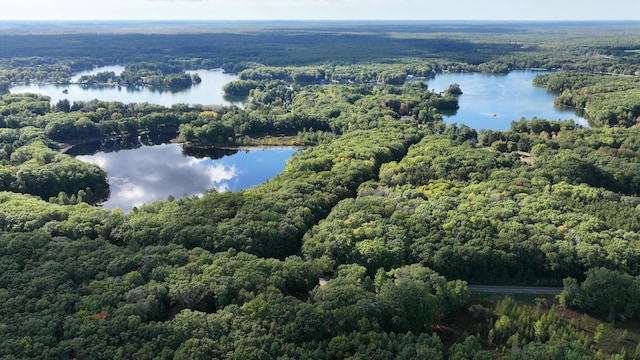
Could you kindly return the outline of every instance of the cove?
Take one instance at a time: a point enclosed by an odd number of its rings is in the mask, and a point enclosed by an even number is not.
[[[299,150],[291,147],[250,148],[230,149],[212,149],[188,151],[181,144],[169,143],[156,145],[141,145],[137,148],[113,151],[104,150],[109,147],[102,144],[95,145],[102,150],[89,154],[76,154],[83,149],[71,149],[70,154],[82,161],[95,163],[107,171],[110,188],[109,198],[101,205],[109,209],[120,208],[125,213],[137,206],[170,197],[199,196],[207,189],[214,189],[221,192],[242,190],[262,183],[282,172],[288,159]]]
[[[72,103],[76,101],[88,101],[96,99],[103,101],[116,101],[124,103],[146,103],[161,105],[168,107],[174,104],[231,105],[244,106],[247,97],[229,97],[224,95],[222,89],[224,85],[237,79],[237,75],[225,73],[220,69],[206,70],[202,69],[186,72],[197,73],[203,81],[185,89],[174,89],[110,85],[88,85],[70,84],[66,85],[58,84],[26,84],[13,87],[8,90],[12,93],[34,93],[49,96],[52,104],[56,104],[59,100],[66,99]],[[77,73],[71,78],[72,82],[76,81],[83,75],[93,75],[100,72],[109,71],[119,74],[124,70],[124,66],[115,65],[96,68],[92,70]]]
[[[509,130],[512,121],[517,121],[523,118],[530,119],[534,117],[550,120],[561,120],[572,119],[578,124],[588,127],[588,121],[573,109],[555,107],[553,102],[557,95],[549,92],[542,88],[534,86],[532,82],[536,75],[550,73],[546,71],[526,70],[519,70],[502,75],[479,73],[448,73],[436,75],[434,79],[426,80],[429,88],[439,92],[446,90],[453,83],[459,84],[463,94],[459,96],[459,108],[455,113],[445,114],[444,118],[445,122],[450,123],[464,124],[479,131],[483,129],[492,130]]]

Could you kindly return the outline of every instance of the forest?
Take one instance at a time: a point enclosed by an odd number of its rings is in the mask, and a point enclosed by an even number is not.
[[[640,359],[640,94],[638,87],[640,23],[460,23],[382,22],[180,24],[168,31],[164,23],[126,23],[5,26],[0,36],[0,359]],[[76,159],[62,150],[90,140],[165,135],[191,149],[262,144],[265,139],[304,148],[287,162],[285,171],[263,184],[235,192],[207,191],[200,196],[170,198],[139,206],[127,213],[99,206],[109,194],[108,174],[99,166]],[[443,121],[443,112],[459,109],[458,96],[466,91],[456,84],[437,93],[420,80],[445,72],[503,73],[528,67],[555,71],[535,78],[534,83],[557,95],[556,104],[584,110],[591,126],[579,126],[571,120],[514,119],[507,131],[483,130]],[[223,89],[227,94],[250,96],[246,107],[193,104],[158,105],[95,100],[53,103],[46,95],[9,93],[11,86],[26,83],[68,84],[74,73],[101,65],[126,64],[124,74],[104,73],[82,79],[83,83],[135,84],[179,88],[199,81],[184,70],[219,68],[239,75]],[[471,290],[471,285],[561,287],[560,295],[482,294]]]

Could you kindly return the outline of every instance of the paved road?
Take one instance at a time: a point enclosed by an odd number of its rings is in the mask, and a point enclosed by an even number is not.
[[[510,286],[490,286],[472,285],[468,286],[469,291],[474,292],[480,292],[503,293],[520,293],[543,294],[560,294],[564,288],[558,287],[532,287]]]

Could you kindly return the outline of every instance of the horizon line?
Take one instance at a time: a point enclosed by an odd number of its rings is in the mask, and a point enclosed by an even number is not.
[[[173,19],[169,18],[163,19],[146,19],[142,18],[138,19],[4,19],[0,18],[0,22],[53,22],[57,23],[68,22],[168,22],[166,21],[175,22],[515,22],[524,23],[547,22],[633,22],[640,23],[640,19],[374,19],[293,19],[213,19]]]

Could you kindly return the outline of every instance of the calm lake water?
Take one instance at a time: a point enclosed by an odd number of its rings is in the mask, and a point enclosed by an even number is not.
[[[199,154],[185,154],[182,145],[170,143],[109,152],[100,151],[91,155],[75,155],[82,161],[96,163],[107,171],[111,191],[109,199],[103,203],[104,207],[111,209],[118,207],[126,213],[134,207],[157,200],[165,199],[172,194],[176,198],[201,194],[208,189],[215,189],[219,191],[232,191],[244,189],[263,183],[283,171],[287,160],[298,150],[294,148],[283,147],[273,148],[251,148],[235,150],[219,150],[203,151]]]
[[[522,71],[513,71],[506,75],[499,75],[476,73],[451,73],[438,75],[433,79],[427,80],[429,88],[438,92],[443,91],[451,84],[458,83],[463,93],[459,98],[459,109],[455,114],[445,117],[446,123],[453,123],[464,124],[479,131],[483,129],[500,130],[509,130],[512,121],[518,121],[523,117],[527,119],[534,117],[550,120],[561,120],[572,119],[577,123],[588,126],[588,121],[571,109],[555,107],[553,103],[557,95],[548,92],[543,88],[531,85],[535,75],[549,73],[535,70],[524,70]]]
[[[195,154],[184,150],[180,144],[166,144],[156,145],[144,144],[137,140],[127,146],[100,144],[84,151],[81,146],[68,152],[81,160],[98,164],[107,171],[111,191],[110,198],[102,205],[111,209],[118,207],[127,212],[135,206],[166,198],[171,195],[177,198],[202,194],[205,190],[214,188],[221,192],[245,189],[266,181],[284,170],[286,160],[299,150],[292,148],[251,149],[236,151],[211,149]],[[441,74],[427,81],[430,89],[443,92],[452,82],[459,84],[464,94],[459,97],[460,109],[454,114],[445,117],[446,122],[464,124],[476,129],[507,130],[513,120],[536,117],[552,120],[573,118],[576,122],[587,125],[587,121],[572,110],[555,108],[553,102],[555,95],[532,85],[533,78],[542,72],[532,71],[515,71],[505,75],[494,75],[474,73]],[[107,101],[134,102],[146,102],[168,106],[178,103],[195,104],[242,104],[241,99],[223,98],[221,86],[236,79],[235,75],[225,74],[220,70],[196,70],[203,82],[188,89],[178,90],[157,89],[144,87],[132,88],[114,86],[88,87],[77,85],[27,85],[10,88],[11,93],[33,92],[51,96],[53,104],[66,97],[69,101],[98,99]],[[101,71],[112,71],[119,74],[125,68],[121,66],[108,66],[77,74],[71,80],[77,80],[80,76],[94,74]],[[63,89],[68,89],[68,94],[62,93]]]
[[[110,188],[110,197],[102,205],[108,209],[120,208],[126,213],[134,207],[172,196],[177,198],[202,194],[205,190],[214,188],[220,191],[230,191],[244,189],[262,183],[283,171],[287,159],[298,150],[291,148],[254,149],[235,151],[212,150],[190,155],[184,154],[181,144],[164,144],[160,145],[136,144],[129,149],[118,148],[91,150],[90,155],[82,154],[82,146],[68,152],[80,160],[97,164],[107,171]],[[159,89],[148,87],[96,86],[40,84],[28,84],[10,88],[11,93],[37,93],[51,97],[52,105],[65,98],[71,101],[89,101],[95,99],[128,103],[146,102],[169,107],[176,103],[211,105],[243,105],[247,97],[224,97],[222,86],[237,79],[236,75],[224,73],[218,70],[192,70],[201,77],[202,82],[187,89]],[[76,81],[83,75],[90,75],[106,71],[112,71],[120,75],[125,66],[107,66],[75,74],[71,81]]]
[[[203,70],[187,71],[191,73],[197,73],[203,79],[201,83],[185,89],[166,89],[147,87],[104,86],[87,86],[71,84],[67,85],[43,84],[29,84],[17,86],[10,88],[10,93],[37,93],[51,97],[52,104],[56,104],[60,100],[67,98],[71,103],[75,101],[89,101],[95,99],[106,101],[116,101],[126,103],[139,103],[146,102],[169,107],[176,103],[211,105],[233,105],[243,106],[246,99],[245,97],[228,97],[223,95],[222,86],[237,79],[237,75],[224,73],[219,69],[213,70]],[[106,71],[112,71],[119,75],[124,70],[124,66],[107,66],[79,73],[72,77],[72,81],[76,81],[83,75],[90,75]],[[67,89],[67,94],[62,92]]]

